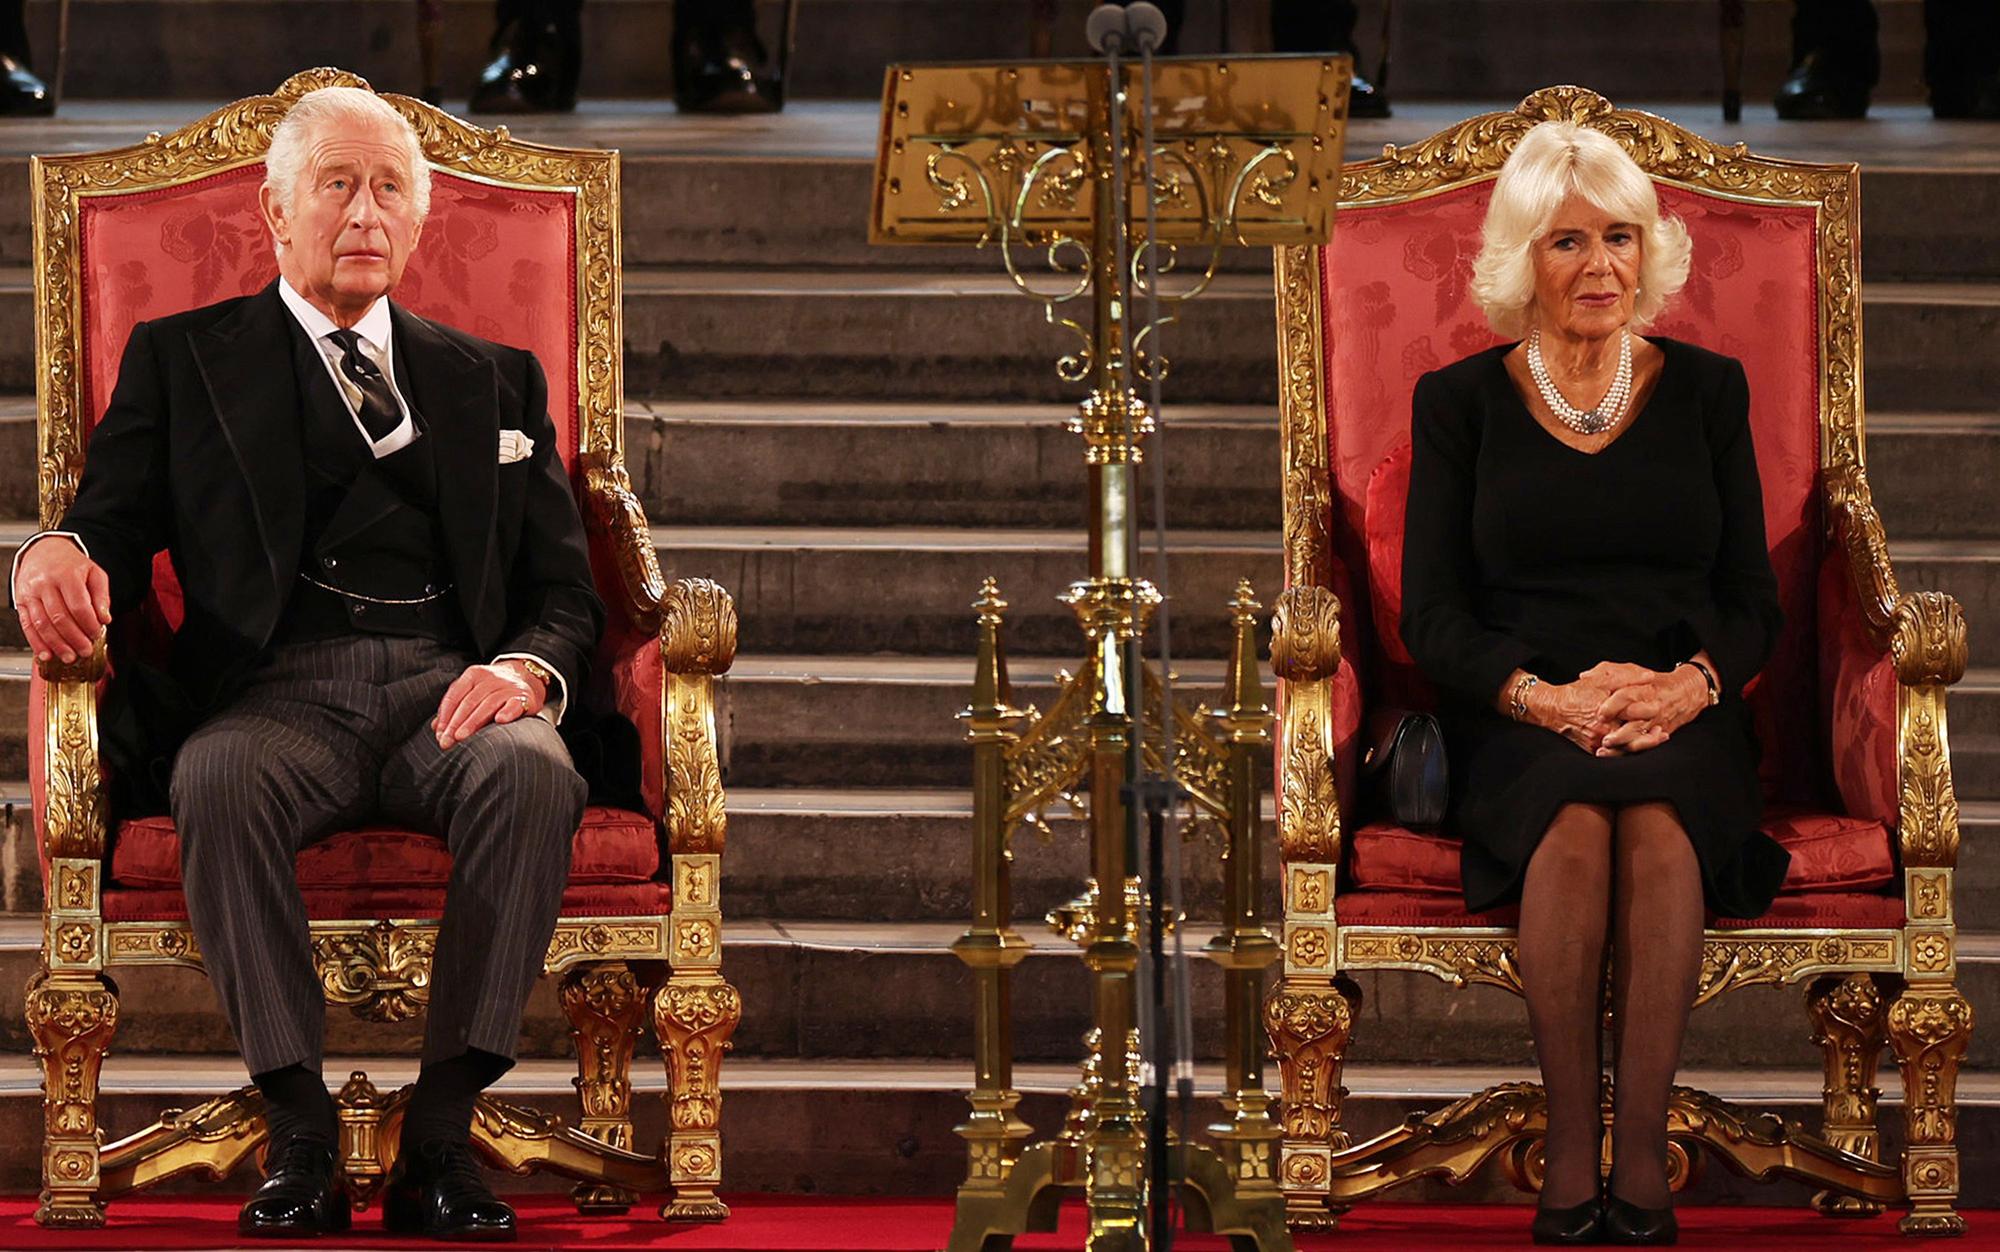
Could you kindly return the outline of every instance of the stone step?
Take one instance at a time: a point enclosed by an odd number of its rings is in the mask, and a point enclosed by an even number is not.
[[[998,272],[692,270],[628,267],[624,275],[625,387],[633,395],[699,396],[707,400],[762,398],[828,398],[1075,401],[1080,389],[1055,375],[1054,359],[1078,347],[1075,337],[1047,325],[1041,305],[1023,297]],[[1873,283],[1863,295],[1870,400],[1885,411],[1988,411],[2000,377],[1987,353],[1961,351],[1959,345],[1991,343],[2000,332],[2000,284]],[[1274,404],[1277,390],[1273,297],[1268,279],[1239,273],[1222,275],[1161,339],[1175,367],[1165,395],[1173,403]],[[0,270],[0,390],[26,392],[35,385],[32,275],[18,267]]]
[[[1395,100],[1474,95],[1513,99],[1542,84],[1572,80],[1579,65],[1591,66],[1592,83],[1615,98],[1714,101],[1721,90],[1715,18],[1700,0],[1517,0],[1501,8],[1476,0],[1404,0],[1393,7],[1387,36],[1394,51]],[[322,32],[311,55],[367,75],[381,89],[414,92],[422,88],[413,14],[395,0],[315,0],[285,8],[276,0],[222,3],[217,0],[83,0],[72,23],[69,91],[76,97],[232,96],[267,91],[301,64],[293,30]],[[888,61],[1022,58],[1029,52],[1029,18],[1006,0],[808,0],[800,7],[792,95],[875,99]],[[664,95],[672,89],[668,37],[672,8],[665,0],[601,0],[583,16],[585,97]],[[1186,5],[1181,51],[1189,55],[1269,49],[1267,5],[1196,0]],[[484,62],[494,17],[481,0],[446,0],[440,52],[444,87],[457,103]],[[1922,10],[1911,0],[1891,0],[1881,6],[1884,71],[1877,98],[1921,100]],[[1787,69],[1789,46],[1782,6],[1758,3],[1747,8],[1744,85],[1751,107],[1764,103]],[[1088,0],[1063,0],[1055,6],[1056,55],[1088,55],[1082,37]],[[1362,69],[1373,74],[1383,30],[1382,2],[1361,4]],[[58,6],[37,0],[28,7],[31,35],[50,62]],[[777,0],[759,0],[759,23],[768,40],[780,26]]]
[[[949,1195],[965,1174],[965,1143],[951,1129],[964,1119],[970,1064],[925,1058],[800,1062],[733,1056],[722,1066],[724,1175],[726,1192]],[[1493,1064],[1452,1067],[1357,1063],[1346,1069],[1343,1123],[1358,1141],[1393,1128],[1406,1118],[1497,1083],[1535,1080],[1531,1068]],[[241,1063],[230,1057],[143,1057],[114,1053],[103,1070],[99,1112],[112,1137],[149,1124],[164,1107],[189,1107],[245,1085]],[[23,1196],[37,1190],[42,1113],[38,1072],[26,1056],[0,1057],[0,1193]],[[1681,1081],[1742,1105],[1818,1125],[1820,1071],[1797,1066],[1766,1069],[1683,1069]],[[2000,1077],[1971,1070],[1959,1076],[1957,1139],[1968,1161],[1987,1160],[2000,1148]],[[578,1112],[568,1063],[529,1058],[495,1084],[499,1097],[575,1120]],[[1014,1086],[1024,1094],[1019,1113],[1043,1136],[1058,1130],[1078,1072],[1063,1063],[1025,1063],[1014,1068]],[[1684,1208],[1715,1203],[1805,1206],[1810,1191],[1797,1183],[1751,1186],[1724,1169],[1705,1169],[1679,1200]],[[633,1064],[635,1141],[656,1144],[665,1132],[665,1077],[646,1039]],[[1421,1180],[1391,1194],[1398,1203],[1526,1202],[1491,1168],[1461,1186]],[[414,1080],[412,1059],[369,1053],[330,1056],[323,1071],[335,1082],[360,1069],[384,1092]],[[1215,1120],[1224,1077],[1216,1065],[1198,1065],[1190,1124],[1200,1128]],[[1963,1178],[1966,1208],[2000,1203],[2000,1174],[1969,1168]],[[245,1193],[257,1183],[254,1171],[245,1166],[224,1181],[168,1184],[177,1191]],[[566,1190],[566,1183],[540,1174],[493,1180],[502,1196]],[[1883,1080],[1883,1122],[1890,1142],[1900,1141],[1901,1095],[1891,1066]],[[1842,1247],[1876,1229],[1893,1238],[1893,1213],[1864,1228],[1843,1223],[1821,1247]],[[1266,1087],[1276,1093],[1277,1076],[1267,1068]]]
[[[935,526],[976,523],[1051,529],[1084,524],[1087,512],[1081,439],[1064,429],[1075,408],[1066,404],[963,404],[824,400],[682,401],[661,399],[628,401],[625,434],[627,466],[650,519],[663,525]],[[1986,505],[2000,485],[2000,413],[1877,413],[1866,419],[1871,485],[1889,533],[1896,539],[2000,539],[2000,512]],[[1174,526],[1213,530],[1278,529],[1280,435],[1274,408],[1250,405],[1169,404],[1162,433],[1148,440],[1149,457],[1166,456],[1169,519]],[[0,519],[22,521],[37,517],[34,401],[19,395],[0,397]],[[1150,468],[1141,495],[1150,520]]]
[[[876,106],[812,104],[767,123],[680,118],[660,106],[654,116],[592,107],[568,119],[512,119],[510,129],[524,138],[621,149],[622,257],[627,266],[718,266],[753,269],[850,269],[997,271],[998,253],[957,246],[882,247],[868,243]],[[1961,281],[2000,278],[2000,251],[1990,247],[1990,223],[2000,211],[2000,168],[1951,168],[1923,154],[1881,152],[1863,136],[1850,134],[1844,147],[1824,149],[1815,129],[1768,123],[1746,136],[1717,124],[1710,108],[1661,105],[1667,115],[1702,133],[1746,138],[1762,154],[1862,162],[1863,274],[1868,282],[1906,280]],[[26,157],[31,152],[115,147],[195,119],[201,111],[160,104],[151,115],[131,105],[109,115],[102,105],[77,105],[52,122],[12,124],[0,141],[0,267],[33,263]],[[1384,142],[1411,143],[1463,117],[1514,103],[1413,106],[1387,121],[1356,122],[1349,130],[1348,154],[1355,159],[1375,154]],[[1269,251],[1231,248],[1219,262],[1229,271],[1269,274]],[[744,205],[782,204],[785,211],[746,215]],[[745,151],[762,138],[772,151]]]
[[[970,973],[948,949],[964,922],[815,922],[726,920],[724,969],[751,1008],[735,1037],[735,1055],[804,1059],[969,1056],[973,991]],[[1351,1054],[1357,1061],[1438,1064],[1532,1064],[1532,1046],[1522,1005],[1509,993],[1482,986],[1454,992],[1430,979],[1369,971],[1356,977],[1365,995]],[[1721,997],[1693,1015],[1683,1056],[1688,1065],[1782,1066],[1809,1063],[1806,1019],[1797,988],[1752,987]],[[113,973],[124,1005],[117,1047],[131,1053],[230,1053],[232,1040],[204,977],[190,970],[133,966]],[[1013,980],[1016,1054],[1024,1059],[1069,1060],[1089,1023],[1089,976],[1075,947],[1040,924],[1022,918],[1018,928],[1034,947]],[[1187,935],[1197,1056],[1218,1058],[1222,1048],[1221,975],[1196,953],[1214,927],[1190,923]],[[2000,933],[1961,932],[1958,982],[1983,1020],[2000,1011]],[[422,1021],[382,1026],[330,1011],[325,1045],[331,1052],[374,1051],[403,1055],[420,1051]],[[530,999],[523,1026],[524,1056],[569,1056],[568,1028],[556,1005],[554,982],[543,979]],[[33,918],[0,920],[0,964],[7,985],[21,986],[37,964],[38,927]],[[0,1044],[17,1053],[29,1047],[18,1003],[0,1002]],[[2000,1032],[1975,1033],[1965,1060],[1969,1069],[1989,1069],[2000,1061]],[[1795,1029],[1771,1029],[1774,1022],[1796,1022]]]

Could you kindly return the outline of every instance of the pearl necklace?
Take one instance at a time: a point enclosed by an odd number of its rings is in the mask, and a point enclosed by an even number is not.
[[[1632,335],[1622,330],[1618,363],[1612,384],[1596,408],[1588,410],[1579,409],[1568,403],[1554,383],[1542,355],[1540,330],[1531,331],[1527,346],[1527,361],[1530,372],[1547,407],[1564,424],[1581,434],[1595,436],[1611,429],[1622,419],[1630,399],[1633,369]]]

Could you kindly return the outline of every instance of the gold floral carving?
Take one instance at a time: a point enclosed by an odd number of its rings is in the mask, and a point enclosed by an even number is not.
[[[1278,598],[1272,620],[1271,664],[1276,676],[1297,684],[1334,676],[1340,661],[1340,605],[1337,597],[1325,587],[1301,584],[1286,588]]]
[[[44,1092],[44,1187],[36,1217],[43,1225],[101,1226],[104,1212],[95,1195],[99,1177],[99,1133],[96,1105],[99,1072],[119,1020],[117,987],[101,975],[39,972],[29,981],[25,999],[25,1020],[42,1073]]]
[[[313,935],[312,959],[327,1002],[350,1007],[358,1017],[384,1022],[405,1021],[421,1013],[428,1002],[432,960],[436,937],[435,928],[400,927],[384,920],[365,929]]]
[[[1281,1166],[1281,1176],[1294,1185],[1312,1185],[1292,1164],[1291,1145],[1345,1148],[1349,1137],[1340,1128],[1341,1105],[1347,1093],[1340,1083],[1345,1049],[1352,1033],[1355,1010],[1360,1000],[1359,990],[1345,981],[1286,979],[1264,1000],[1263,1023],[1271,1050],[1279,1062],[1287,1165]]]
[[[720,1066],[742,1014],[742,1000],[736,989],[716,975],[704,973],[693,976],[675,974],[656,994],[653,1007],[656,1032],[665,1050],[669,1084],[670,1128],[665,1151],[675,1195],[661,1211],[669,1220],[716,1220],[728,1213],[714,1193],[720,1180],[719,1127],[721,1099]]]
[[[1281,446],[1286,586],[1324,588],[1330,583],[1333,557],[1330,527],[1333,505],[1324,397],[1321,249],[1299,244],[1275,249],[1280,419],[1285,435]]]
[[[1004,803],[1002,832],[1009,833],[1022,822],[1045,839],[1054,837],[1049,822],[1049,807],[1060,801],[1078,816],[1087,812],[1087,796],[1075,787],[1083,775],[1089,757],[1088,718],[1092,693],[1098,684],[1095,656],[1085,660],[1074,675],[1059,672],[1060,693],[1046,714],[1031,706],[1020,711],[1014,737],[1004,745],[1003,755]]]
[[[46,686],[44,732],[44,847],[47,857],[96,861],[105,855],[108,813],[98,755],[96,679],[103,675],[105,658],[102,640],[89,660],[95,664],[95,676],[50,680]]]
[[[722,675],[732,666],[737,647],[738,621],[733,598],[719,584],[704,578],[684,578],[677,581],[664,600],[661,633],[664,666],[669,673],[679,675]]]
[[[662,608],[667,592],[651,533],[641,504],[632,488],[628,471],[614,449],[584,454],[584,488],[588,506],[586,514],[594,527],[608,538],[625,595],[623,609],[631,626],[645,635],[655,635],[660,631]]]
[[[1899,695],[1900,742],[1899,833],[1903,864],[1907,867],[1954,867],[1960,840],[1959,819],[1945,730],[1944,699],[1942,688],[1929,683],[1916,687],[1903,687]]]
[[[1808,988],[1807,1005],[1814,1026],[1812,1041],[1822,1049],[1824,1062],[1822,1138],[1835,1147],[1873,1161],[1881,1158],[1877,1116],[1880,1092],[1875,1083],[1878,1059],[1886,1038],[1884,998],[1870,975],[1858,974],[1817,980]],[[1823,1214],[1865,1217],[1881,1212],[1879,1204],[1830,1191],[1815,1195],[1814,1204]]]
[[[1864,932],[1783,932],[1776,934],[1753,932],[1710,933],[1705,940],[1695,1004],[1702,1004],[1727,991],[1750,984],[1789,984],[1813,973],[1858,970],[1894,971],[1898,963],[1898,942],[1894,933]]]
[[[582,961],[594,959],[659,960],[668,955],[667,920],[655,917],[559,921],[544,961],[544,972],[553,973]]]
[[[1460,987],[1476,983],[1495,985],[1519,994],[1522,988],[1516,959],[1517,943],[1513,935],[1488,932],[1475,934],[1354,930],[1341,931],[1341,964],[1344,969],[1376,967],[1415,969],[1438,976]]]
[[[1973,1028],[1974,1014],[1970,1002],[1953,987],[1936,990],[1912,988],[1897,998],[1888,1011],[1887,1032],[1903,1072],[1906,1099],[1905,1108],[1908,1141],[1912,1144],[1951,1144],[1955,1133],[1955,1088],[1957,1073]]]
[[[578,1076],[575,1080],[582,1108],[581,1132],[609,1145],[629,1151],[633,1144],[630,1068],[633,1052],[650,1004],[649,990],[627,965],[615,962],[575,968],[563,978],[558,995],[577,1051]],[[624,1210],[637,1200],[633,1193],[605,1185],[587,1183],[579,1185],[573,1197],[584,1211]]]

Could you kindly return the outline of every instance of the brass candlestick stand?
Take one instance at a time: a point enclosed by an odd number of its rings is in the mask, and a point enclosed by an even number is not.
[[[950,1252],[996,1252],[1025,1230],[1051,1230],[1063,1193],[1082,1190],[1090,1210],[1090,1252],[1147,1249],[1146,1134],[1138,1115],[1138,859],[1125,797],[1133,737],[1141,737],[1144,765],[1181,783],[1194,822],[1227,828],[1226,921],[1206,953],[1225,969],[1227,1121],[1209,1130],[1215,1146],[1175,1143],[1169,1153],[1190,1228],[1230,1234],[1239,1249],[1290,1249],[1275,1173],[1279,1133],[1270,1116],[1258,1022],[1259,980],[1279,951],[1261,916],[1258,760],[1269,751],[1271,718],[1256,659],[1256,602],[1246,582],[1229,605],[1235,625],[1226,710],[1175,715],[1172,752],[1160,751],[1169,684],[1136,654],[1161,593],[1136,571],[1137,467],[1156,416],[1133,386],[1163,376],[1168,364],[1146,329],[1132,331],[1134,300],[1156,300],[1171,316],[1213,280],[1224,247],[1325,243],[1338,183],[1350,65],[1344,57],[1153,61],[1151,128],[1142,113],[1140,67],[1091,62],[889,67],[870,230],[874,243],[970,242],[997,247],[1011,282],[1079,341],[1056,365],[1061,378],[1091,386],[1069,428],[1084,437],[1090,506],[1089,576],[1064,593],[1088,641],[1088,654],[1047,714],[1013,705],[1000,633],[1005,603],[989,578],[977,603],[980,642],[972,703],[964,715],[974,757],[974,921],[954,948],[976,977],[975,1084],[962,1134],[970,1152]],[[1088,818],[1093,876],[1085,897],[1050,918],[1080,944],[1093,979],[1093,1027],[1066,1125],[1055,1138],[1031,1145],[1012,1082],[1010,976],[1028,946],[1012,925],[1008,862],[1011,830],[1024,823],[1045,832],[1047,808],[1060,800]],[[1206,257],[1177,292],[1156,288],[1181,247]],[[1040,249],[1054,277],[1032,281],[1016,257],[1018,247]]]

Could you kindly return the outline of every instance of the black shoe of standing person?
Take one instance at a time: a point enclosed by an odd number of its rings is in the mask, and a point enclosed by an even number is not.
[[[1870,102],[1871,89],[1863,80],[1836,71],[1831,56],[1815,50],[1805,54],[1778,89],[1774,101],[1778,117],[1788,120],[1858,119],[1865,116]]]
[[[491,1192],[468,1143],[451,1140],[427,1140],[398,1158],[385,1183],[383,1197],[383,1224],[391,1232],[455,1241],[504,1242],[516,1239],[515,1212]]]
[[[0,54],[0,117],[42,117],[54,115],[55,102],[48,88],[29,68],[24,60],[9,54]]]
[[[683,112],[732,114],[777,112],[782,106],[782,85],[754,28],[754,8],[734,0],[677,0],[672,41],[676,106]]]
[[[351,1214],[337,1168],[337,1156],[333,1143],[316,1135],[298,1134],[272,1146],[268,1157],[266,1180],[239,1212],[239,1233],[245,1236],[280,1238],[310,1237],[349,1229]]]
[[[492,57],[481,73],[470,94],[470,110],[476,113],[514,113],[567,112],[575,108],[581,64],[580,3],[542,0],[522,7],[526,11],[500,24],[491,43]]]

